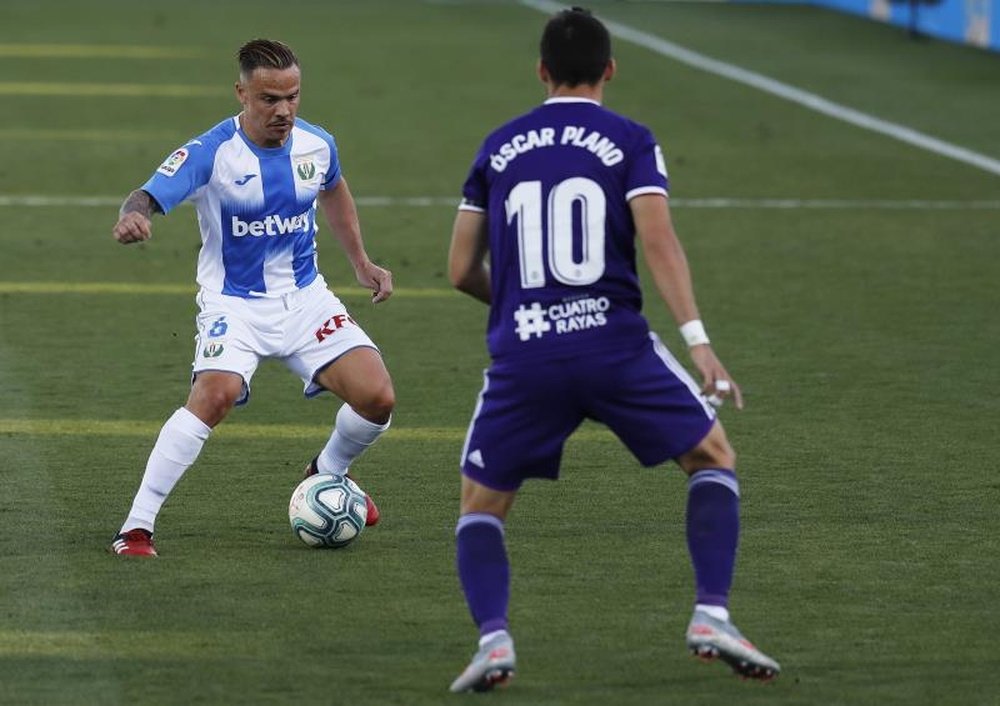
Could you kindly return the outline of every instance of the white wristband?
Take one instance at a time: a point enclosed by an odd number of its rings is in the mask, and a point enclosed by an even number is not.
[[[681,335],[689,348],[697,345],[710,344],[703,322],[699,319],[695,319],[687,322],[679,327]]]

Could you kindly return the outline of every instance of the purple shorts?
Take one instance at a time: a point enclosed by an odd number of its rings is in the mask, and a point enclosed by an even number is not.
[[[557,479],[564,442],[587,417],[604,424],[621,440],[644,466],[653,466],[686,453],[705,437],[715,421],[715,410],[703,400],[698,385],[653,333],[649,339],[635,346],[568,359],[494,362],[485,374],[485,382],[468,431],[462,454],[462,473],[495,490],[515,490],[529,477]]]

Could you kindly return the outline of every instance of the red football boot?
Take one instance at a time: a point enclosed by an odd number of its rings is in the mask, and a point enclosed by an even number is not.
[[[148,557],[154,557],[158,556],[151,533],[145,529],[135,528],[119,534],[114,539],[109,551],[118,555]]]

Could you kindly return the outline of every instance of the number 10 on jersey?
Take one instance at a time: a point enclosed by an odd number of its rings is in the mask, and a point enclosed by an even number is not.
[[[511,189],[505,203],[507,224],[516,223],[522,289],[532,289],[546,286],[549,273],[557,282],[572,286],[585,286],[598,281],[605,271],[605,232],[606,198],[599,184],[587,178],[573,177],[558,183],[545,195],[541,181],[522,181]],[[580,213],[580,261],[574,259],[574,209]],[[543,205],[547,210],[547,233],[543,227]],[[543,252],[546,247],[548,256],[548,273],[545,267]]]

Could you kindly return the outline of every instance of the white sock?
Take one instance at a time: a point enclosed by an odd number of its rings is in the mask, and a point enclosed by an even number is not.
[[[701,611],[718,620],[729,622],[730,616],[728,609],[722,606],[701,604],[696,604],[695,610]]]
[[[163,426],[148,459],[145,471],[128,516],[120,531],[139,528],[153,532],[157,515],[172,490],[184,473],[196,460],[211,431],[208,426],[183,406],[176,410]]]
[[[376,424],[363,418],[348,405],[344,403],[337,413],[335,427],[329,440],[317,458],[317,469],[322,473],[331,473],[338,476],[344,475],[353,461],[375,442],[382,433],[389,428],[391,420],[382,425]]]
[[[479,639],[479,647],[482,647],[491,640],[495,637],[508,634],[508,630],[496,630],[483,635]]]

